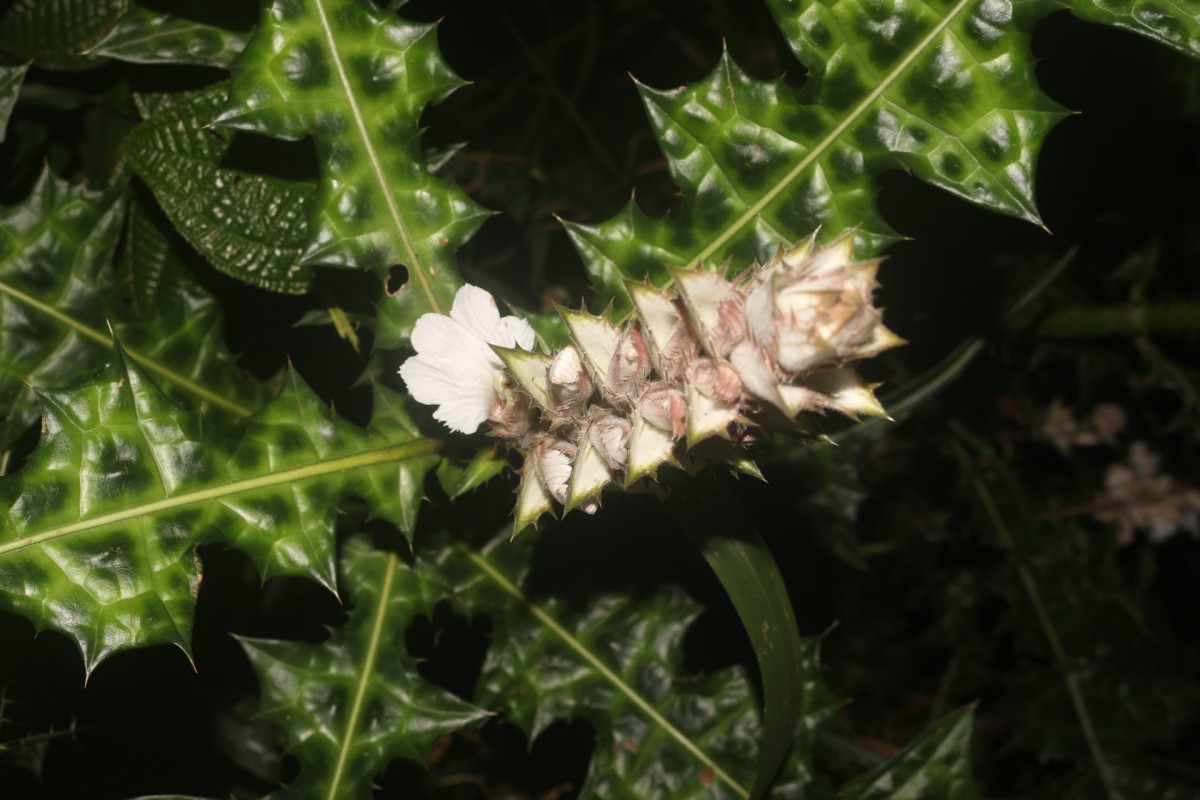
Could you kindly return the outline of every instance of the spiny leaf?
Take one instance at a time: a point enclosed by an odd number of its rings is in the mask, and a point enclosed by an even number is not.
[[[710,76],[697,85],[675,90],[640,89],[652,125],[684,198],[678,213],[664,219],[650,219],[631,204],[617,217],[597,226],[570,225],[569,230],[604,301],[625,297],[617,277],[667,279],[663,267],[763,262],[780,246],[793,243],[820,226],[823,241],[854,229],[858,254],[873,254],[895,237],[875,208],[875,180],[883,170],[901,168],[988,208],[1038,222],[1032,186],[1036,152],[1047,130],[1063,113],[1036,88],[1028,33],[1012,23],[1012,4],[979,0],[931,0],[866,4],[848,0],[814,3],[770,0],[771,11],[809,74],[803,90],[794,90],[780,80],[760,81],[746,75],[726,53]]]
[[[261,716],[283,728],[291,743],[289,750],[300,762],[299,778],[271,798],[354,798],[370,796],[373,779],[393,757],[423,761],[439,735],[483,718],[487,713],[426,682],[416,671],[416,660],[407,654],[405,638],[408,623],[423,609],[422,598],[446,590],[427,586],[431,570],[409,567],[394,554],[373,550],[361,539],[351,539],[343,550],[342,582],[354,605],[348,623],[320,645],[249,639],[240,639],[263,686]]]
[[[221,83],[163,107],[129,134],[125,148],[131,167],[148,184],[173,224],[206,259],[220,270],[250,284],[278,292],[303,293],[311,286],[313,268],[300,265],[301,253],[308,235],[307,213],[314,192],[311,185],[237,171],[219,165],[233,140],[230,132],[210,129],[207,124],[227,100],[228,86]]]
[[[1068,8],[1078,17],[1087,21],[1110,25],[1139,34],[1196,59],[1200,59],[1200,10],[1194,0],[1124,0],[1120,2],[1109,2],[1105,0],[1042,0],[1042,9]]]
[[[304,262],[371,269],[383,279],[396,262],[406,268],[409,282],[396,297],[384,299],[378,324],[377,345],[398,347],[421,312],[448,312],[460,281],[452,255],[488,216],[457,187],[429,174],[421,151],[418,118],[427,103],[441,101],[463,83],[443,61],[437,47],[435,26],[410,23],[380,10],[366,0],[276,0],[266,8],[259,29],[233,67],[233,83],[228,108],[217,120],[221,124],[290,140],[312,135],[323,167],[311,223],[311,239]]]
[[[278,398],[248,421],[235,439],[217,439],[210,431],[201,436],[199,417],[174,407],[144,373],[118,349],[112,363],[92,381],[70,390],[42,392],[44,435],[22,471],[0,481],[0,500],[9,511],[0,529],[0,605],[28,618],[40,629],[59,630],[79,645],[88,673],[106,657],[125,649],[167,643],[188,651],[199,569],[195,546],[206,542],[227,542],[245,551],[264,579],[281,574],[305,576],[334,587],[333,530],[341,497],[365,497],[376,511],[409,526],[420,498],[421,476],[431,467],[436,443],[419,438],[396,398],[379,389],[375,426],[365,431],[339,419],[293,375]]]
[[[0,144],[5,140],[7,125],[13,107],[16,101],[28,67],[27,64],[13,67],[0,66]]]
[[[0,20],[0,49],[20,58],[35,60],[39,66],[63,69],[81,69],[99,64],[103,60],[82,54],[103,37],[117,20],[131,7],[131,0],[15,0]]]
[[[973,707],[969,706],[944,717],[935,723],[900,753],[875,770],[846,784],[837,796],[842,800],[971,800],[981,797],[970,770],[969,749],[973,720]]]
[[[592,597],[585,608],[554,598],[532,600],[519,589],[529,565],[528,538],[511,543],[502,538],[478,553],[455,545],[443,549],[436,558],[456,587],[454,598],[466,614],[484,613],[491,619],[494,636],[475,695],[478,704],[503,711],[532,738],[556,718],[585,718],[598,732],[592,767],[580,797],[748,797],[762,731],[754,694],[740,670],[728,670],[709,676],[681,676],[679,659],[682,636],[700,609],[677,590],[642,599],[619,596]],[[807,730],[815,730],[841,706],[817,679],[815,642],[805,644],[813,681],[799,685]]]
[[[108,348],[103,313],[96,298],[105,285],[106,267],[121,229],[123,198],[118,195],[102,195],[69,186],[46,170],[24,203],[0,210],[0,320],[0,405],[4,421],[0,433],[0,444],[6,446],[38,417],[30,385],[59,386],[73,384],[106,361]]]
[[[111,345],[108,324],[128,343],[130,356],[161,379],[173,395],[238,416],[248,416],[263,398],[263,387],[246,378],[223,343],[221,312],[211,297],[194,286],[149,317],[132,311],[123,287],[115,285],[110,259],[120,233],[126,203],[123,191],[97,193],[68,185],[46,169],[25,202],[0,210],[0,414],[0,446],[6,446],[38,417],[31,386],[64,387],[83,380],[107,361]],[[136,251],[139,259],[156,258],[159,250]],[[139,236],[153,235],[139,223]]]
[[[246,33],[224,29],[140,7],[135,6],[120,18],[106,36],[89,51],[90,55],[102,56],[135,63],[156,64],[181,64],[220,67],[228,67],[244,48],[249,37]]]

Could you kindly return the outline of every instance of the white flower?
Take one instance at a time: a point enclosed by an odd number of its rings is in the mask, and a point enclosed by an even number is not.
[[[399,371],[412,397],[420,403],[439,406],[433,416],[455,431],[471,434],[491,416],[498,404],[497,381],[503,381],[503,364],[488,345],[534,349],[535,334],[528,322],[515,316],[501,317],[494,299],[484,289],[468,284],[458,290],[449,316],[432,313],[423,314],[414,325],[411,341],[417,355],[406,360]]]

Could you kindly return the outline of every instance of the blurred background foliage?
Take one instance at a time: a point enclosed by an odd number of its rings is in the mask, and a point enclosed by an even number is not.
[[[879,181],[882,214],[906,239],[888,250],[879,297],[890,327],[912,343],[868,364],[867,375],[906,397],[898,421],[853,431],[829,430],[837,448],[766,443],[765,483],[739,482],[734,491],[781,562],[804,634],[822,635],[827,684],[850,702],[822,738],[817,763],[822,782],[832,786],[897,753],[937,716],[975,703],[973,766],[985,797],[1099,797],[1105,780],[1127,797],[1200,798],[1200,542],[1197,538],[1200,306],[1200,68],[1149,41],[1054,13],[1038,24],[1032,41],[1043,91],[1075,114],[1054,128],[1040,156],[1038,201],[1047,230],[983,211],[897,171]],[[598,222],[620,210],[632,189],[648,213],[668,213],[675,191],[627,73],[656,88],[703,78],[725,47],[752,76],[805,80],[763,4],[727,0],[581,0],[575,3],[414,0],[403,7],[410,20],[436,21],[445,58],[471,84],[425,114],[427,147],[453,152],[441,170],[481,204],[498,212],[459,254],[464,277],[531,311],[587,298],[586,276],[559,221]],[[205,549],[193,672],[173,649],[123,653],[83,685],[79,660],[67,641],[0,613],[0,793],[7,797],[125,797],[162,790],[254,798],[293,772],[278,732],[255,718],[256,680],[230,633],[318,641],[345,616],[333,598],[314,585],[285,577],[262,586],[242,554]],[[707,608],[685,637],[688,667],[700,672],[753,661],[722,591],[653,499],[614,495],[598,518],[575,515],[540,530],[531,579],[538,592],[584,602],[600,593],[680,584]],[[137,121],[132,93],[201,88],[223,75],[205,68],[163,68],[98,62],[76,72],[31,68],[0,152],[0,203],[21,201],[46,163],[59,175],[101,186],[119,169],[116,146]],[[371,379],[391,382],[403,354],[341,339],[324,314],[331,305],[367,316],[372,288],[345,272],[319,273],[309,295],[282,296],[244,285],[214,270],[179,240],[189,270],[225,306],[228,344],[252,373],[267,379],[288,361],[344,414],[365,416]],[[380,797],[570,797],[585,773],[592,740],[587,724],[563,719],[530,743],[500,720],[451,740],[423,767],[396,761],[381,779]],[[487,645],[488,621],[457,617],[442,608],[410,630],[410,646],[434,680],[453,690],[471,686]],[[426,524],[490,536],[512,505],[510,477],[427,512]],[[316,175],[312,147],[237,135],[224,159],[241,169],[300,179]],[[232,0],[143,1],[139,5],[247,31],[258,18],[253,4]],[[11,456],[14,466],[36,438],[31,430]]]

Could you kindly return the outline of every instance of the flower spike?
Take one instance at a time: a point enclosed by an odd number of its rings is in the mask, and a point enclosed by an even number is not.
[[[851,233],[819,246],[814,235],[732,280],[719,271],[671,269],[674,284],[666,290],[627,281],[635,316],[619,325],[609,316],[559,308],[572,344],[550,355],[535,352],[533,330],[520,318],[502,317],[485,291],[469,285],[459,291],[449,317],[427,313],[418,320],[412,339],[417,352],[400,370],[415,400],[439,406],[433,415],[456,431],[473,432],[483,423],[524,457],[515,515],[517,533],[556,505],[595,514],[604,488],[655,480],[664,463],[692,472],[710,463],[762,478],[746,450],[767,428],[818,438],[801,415],[836,411],[852,418],[888,415],[874,395],[875,385],[865,383],[849,364],[904,343],[882,323],[882,313],[872,302],[880,260],[853,261]]]

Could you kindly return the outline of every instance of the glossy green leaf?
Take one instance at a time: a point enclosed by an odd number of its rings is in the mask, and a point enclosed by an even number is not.
[[[967,707],[942,717],[900,753],[875,770],[845,785],[837,796],[842,800],[975,800],[981,796],[976,786],[970,768],[969,753],[974,707]]]
[[[0,416],[0,445],[6,445],[37,419],[38,411],[31,386],[60,387],[80,382],[108,361],[111,345],[110,325],[127,344],[128,354],[162,381],[172,396],[238,416],[248,416],[263,399],[264,388],[244,375],[223,343],[223,324],[219,308],[210,296],[194,285],[178,286],[173,302],[158,306],[152,314],[140,313],[128,294],[129,286],[116,284],[110,258],[121,232],[126,203],[123,192],[97,193],[69,186],[46,169],[27,199],[19,205],[0,209]],[[161,240],[151,248],[132,250],[141,264],[167,256]],[[154,234],[134,217],[130,224],[130,246]]]
[[[217,119],[220,124],[287,139],[312,135],[322,167],[305,262],[372,269],[382,278],[395,263],[407,269],[408,283],[397,296],[384,299],[378,323],[377,346],[397,347],[421,312],[448,313],[459,279],[453,255],[488,215],[454,185],[430,174],[421,151],[418,119],[426,104],[442,100],[463,83],[439,55],[435,26],[407,22],[378,9],[367,0],[276,0],[266,8],[259,29],[233,67],[233,82],[228,109]]]
[[[0,66],[0,144],[5,140],[8,121],[13,107],[16,101],[28,67],[26,64],[17,66]]]
[[[220,161],[231,145],[232,133],[209,128],[209,122],[226,101],[228,86],[218,85],[165,106],[131,132],[124,147],[131,167],[149,186],[176,228],[208,261],[222,271],[248,283],[277,292],[304,293],[311,285],[313,269],[299,263],[308,233],[307,210],[313,198],[313,188],[307,184],[243,172],[221,166]]]
[[[244,48],[249,38],[247,33],[221,28],[135,6],[118,20],[109,33],[90,50],[90,54],[134,63],[153,64],[179,64],[220,67],[228,67]]]
[[[664,267],[700,264],[719,266],[730,260],[737,270],[771,257],[780,245],[796,242],[819,227],[823,241],[855,229],[857,252],[873,255],[895,236],[875,209],[875,181],[883,170],[900,168],[988,208],[1037,222],[1033,185],[1037,147],[1062,111],[1037,89],[1028,33],[1012,24],[1012,4],[1003,0],[934,0],[881,2],[771,0],[767,3],[808,74],[801,91],[779,80],[761,81],[748,76],[725,53],[714,71],[698,85],[665,91],[639,87],[653,128],[684,199],[677,213],[653,220],[631,203],[620,215],[598,226],[569,225],[569,230],[601,294],[601,302],[622,297],[620,277],[666,279]]]
[[[299,777],[272,798],[369,798],[374,777],[395,757],[424,761],[435,740],[442,734],[482,719],[487,713],[429,683],[416,672],[416,660],[407,654],[405,637],[409,622],[424,609],[422,599],[445,589],[427,586],[431,570],[409,567],[394,554],[373,550],[363,539],[351,539],[342,554],[342,584],[353,605],[346,627],[334,630],[329,640],[319,645],[240,638],[262,685],[261,716],[286,731],[290,751],[300,762]]]
[[[334,587],[334,528],[340,499],[349,495],[367,498],[374,512],[410,529],[437,443],[420,439],[396,396],[379,389],[371,428],[364,430],[340,419],[293,374],[278,398],[248,421],[234,438],[222,439],[202,427],[199,416],[178,409],[119,348],[111,365],[91,381],[73,389],[38,393],[44,409],[42,438],[23,470],[0,481],[0,500],[9,511],[0,528],[0,606],[29,618],[38,628],[61,631],[79,646],[88,672],[114,652],[156,644],[173,644],[188,652],[199,570],[195,546],[206,542],[226,542],[246,552],[264,580],[278,574],[302,575]]]
[[[755,696],[739,669],[704,676],[690,676],[680,673],[680,644],[685,631],[700,609],[676,589],[650,597],[606,596],[591,599],[585,608],[553,597],[531,599],[520,588],[529,564],[529,538],[510,542],[503,536],[479,553],[458,545],[445,548],[437,558],[455,588],[454,600],[466,614],[486,614],[492,621],[493,641],[476,690],[476,703],[499,710],[534,737],[556,718],[586,718],[598,734],[592,764],[581,797],[750,797],[762,732]],[[816,646],[804,641],[801,652],[812,672],[793,688],[802,705],[805,724],[814,731],[841,706],[816,679]]]
[[[32,59],[42,67],[65,69],[87,68],[101,63],[102,59],[83,54],[106,34],[117,20],[132,7],[131,0],[14,0],[0,19],[0,50],[22,59]]]
[[[104,285],[107,266],[120,232],[124,202],[120,195],[103,195],[69,187],[46,170],[25,203],[0,210],[0,399],[3,421],[0,431],[0,443],[6,446],[38,417],[31,385],[62,386],[77,382],[106,361],[109,344],[104,315],[96,297]]]
[[[1115,3],[1111,0],[1041,0],[1047,10],[1055,8],[1068,8],[1081,19],[1124,29],[1158,42],[1193,58],[1200,59],[1200,8],[1194,0],[1123,0]]]

